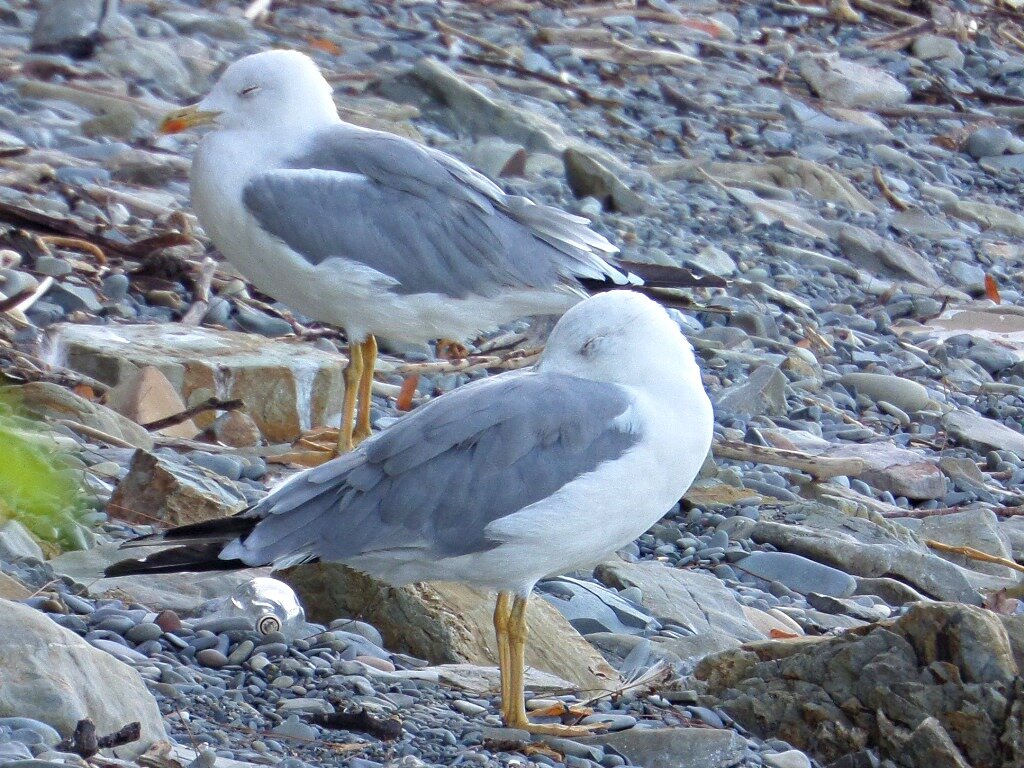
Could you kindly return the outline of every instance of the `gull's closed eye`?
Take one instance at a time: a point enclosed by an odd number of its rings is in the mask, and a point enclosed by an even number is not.
[[[584,357],[588,357],[594,354],[597,348],[599,347],[606,337],[602,335],[598,335],[590,338],[582,345],[580,352]]]
[[[238,94],[243,97],[249,96],[260,90],[260,86],[254,85],[243,88]]]

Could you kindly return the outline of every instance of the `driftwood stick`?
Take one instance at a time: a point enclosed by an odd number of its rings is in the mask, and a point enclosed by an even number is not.
[[[409,363],[397,366],[393,371],[404,376],[416,374],[451,373],[469,372],[480,369],[499,370],[509,370],[521,368],[534,364],[540,356],[540,350],[516,350],[509,354],[503,355],[489,355],[473,356],[453,361],[441,361],[421,363]]]
[[[33,295],[35,289],[27,289],[0,301],[0,313],[5,313],[15,308],[25,300]]]
[[[88,253],[93,256],[100,265],[104,265],[108,262],[104,251],[96,244],[82,238],[52,235],[44,235],[39,238],[49,245],[73,249]]]
[[[112,734],[98,738],[97,742],[99,749],[105,749],[123,745],[138,740],[141,736],[141,727],[140,722],[136,721],[128,724]]]
[[[12,347],[0,349],[0,355],[12,359],[15,363],[17,372],[34,380],[56,380],[60,383],[65,384],[69,382],[88,385],[98,394],[106,393],[111,387],[97,380],[73,370],[45,361],[35,356]]]
[[[244,402],[240,399],[222,400],[212,397],[204,401],[188,408],[181,412],[141,425],[148,430],[159,430],[180,424],[203,412],[211,410],[223,410],[227,411],[234,410],[244,407]]]
[[[400,738],[403,731],[401,721],[396,717],[384,718],[373,716],[363,708],[352,711],[344,711],[327,714],[318,714],[310,716],[306,721],[328,728],[334,729],[363,731],[383,740],[392,740]]]
[[[1024,573],[1024,566],[1010,559],[990,554],[971,547],[950,545],[931,539],[925,539],[924,543],[931,548],[943,552],[961,555],[974,560],[997,564]]]
[[[911,518],[915,519],[936,516],[955,514],[966,510],[970,507],[964,506],[952,506],[932,509],[911,509],[901,510],[900,514],[891,514],[886,516],[892,518]],[[1024,505],[1019,506],[987,507],[999,517],[1007,517],[1024,516]]]
[[[188,326],[199,326],[209,306],[210,290],[213,277],[216,270],[217,264],[212,258],[206,258],[202,263],[199,276],[195,282],[192,304],[181,319],[182,324]]]
[[[801,452],[722,439],[716,439],[713,444],[713,453],[719,457],[761,463],[790,468],[805,472],[820,480],[842,475],[852,477],[862,474],[868,467],[862,459],[816,456]]]
[[[65,426],[77,433],[91,439],[106,443],[114,447],[134,449],[138,447],[122,439],[110,434],[69,419],[58,419],[55,423]]]
[[[101,750],[124,745],[138,740],[141,735],[141,727],[139,721],[131,722],[117,731],[106,736],[98,737],[95,725],[90,719],[86,718],[79,721],[71,737],[62,741],[57,748],[74,753],[85,759],[91,758]]]

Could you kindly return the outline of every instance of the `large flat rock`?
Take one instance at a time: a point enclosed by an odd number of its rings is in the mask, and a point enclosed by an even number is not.
[[[742,641],[758,640],[766,637],[748,621],[741,605],[730,590],[718,579],[710,574],[671,568],[656,562],[628,563],[624,561],[612,561],[599,565],[595,573],[603,583],[618,589],[637,587],[642,591],[642,605],[656,616],[692,628],[695,635],[714,632],[719,632]]]
[[[111,734],[134,720],[141,723],[141,739],[114,750],[121,757],[133,757],[142,753],[155,741],[167,738],[157,703],[136,671],[107,653],[93,647],[77,635],[57,625],[42,613],[21,604],[0,599],[0,717],[29,717],[47,723],[66,737],[70,736],[79,720],[87,717],[93,720],[100,735]]]
[[[31,382],[23,385],[8,387],[0,390],[28,412],[51,421],[68,420],[112,436],[138,448],[152,449],[154,440],[145,429],[104,405],[92,402],[59,385],[48,382]]]
[[[705,728],[665,728],[661,729],[633,729],[622,732],[580,739],[586,743],[597,743],[613,747],[631,760],[632,764],[649,768],[727,768],[742,763],[746,753],[746,741],[732,730]]]
[[[958,410],[951,411],[944,416],[943,423],[950,435],[961,444],[978,451],[999,450],[1010,450],[1019,455],[1024,457],[1024,434],[1008,427],[999,422],[970,411]]]
[[[212,397],[244,400],[245,409],[268,439],[275,441],[291,441],[310,428],[324,425],[340,412],[345,357],[320,350],[298,340],[272,339],[257,335],[171,324],[147,325],[65,325],[57,326],[50,332],[56,361],[113,387],[135,379],[143,366],[156,366],[167,378],[187,404]],[[208,413],[195,418],[198,427],[207,427],[215,415]]]
[[[497,657],[492,622],[494,595],[465,585],[453,583],[422,583],[395,588],[338,564],[316,563],[288,569],[276,575],[295,589],[311,621],[326,622],[342,616],[359,616],[380,630],[388,649],[404,651],[438,664],[467,663],[478,665],[496,665]],[[557,610],[538,595],[530,600],[527,615],[529,635],[526,646],[526,664],[570,681],[585,691],[609,690],[619,682],[618,674]]]
[[[966,546],[1006,560],[1013,560],[1012,548],[1006,537],[1000,529],[999,520],[990,509],[969,509],[957,513],[924,518],[917,532],[922,538],[933,539],[952,546]],[[940,556],[963,567],[1013,580],[1018,576],[1015,570],[1002,565],[969,559],[962,555],[940,552]]]
[[[246,500],[240,489],[231,481],[194,465],[139,450],[134,454],[128,473],[118,485],[108,505],[109,512],[118,518],[131,522],[147,523],[158,520],[173,526],[188,524],[228,516],[246,506]]]
[[[758,522],[751,535],[755,541],[769,543],[781,551],[796,554],[838,569],[850,575],[869,578],[890,577],[905,581],[927,597],[981,605],[981,590],[992,590],[1012,586],[1015,582],[959,566],[935,554],[910,531],[880,518],[856,517],[829,506],[809,502],[798,509],[807,515],[798,526],[763,518]]]

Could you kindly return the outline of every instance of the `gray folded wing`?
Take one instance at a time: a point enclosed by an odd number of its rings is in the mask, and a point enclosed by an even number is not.
[[[624,285],[630,278],[610,261],[617,248],[589,228],[585,219],[505,193],[488,179],[454,158],[398,136],[342,124],[319,134],[307,153],[289,160],[282,167],[255,175],[243,190],[243,203],[262,228],[315,265],[335,257],[357,262],[377,271],[396,293],[433,293],[460,298],[470,294],[493,297],[508,288],[577,289],[576,278],[605,279]]]
[[[244,515],[262,518],[250,535],[226,548],[221,557],[239,557],[250,565],[323,559],[341,562],[361,555],[416,550],[433,559],[487,550],[499,543],[488,537],[488,525],[551,495],[567,483],[624,454],[643,437],[632,416],[628,392],[615,385],[558,374],[535,372],[502,376],[468,385],[420,408],[350,454],[291,479]]]

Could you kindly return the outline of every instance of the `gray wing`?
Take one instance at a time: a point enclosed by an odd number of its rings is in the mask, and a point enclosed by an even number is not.
[[[369,266],[382,275],[394,291],[407,294],[434,293],[460,298],[470,294],[494,296],[506,288],[579,289],[576,278],[630,282],[627,274],[609,262],[617,248],[589,228],[586,220],[552,207],[532,204],[527,198],[508,195],[488,179],[452,157],[398,136],[342,124],[319,134],[307,153],[286,162],[284,167],[255,175],[243,190],[243,203],[262,228],[316,265],[330,258],[343,258]]]
[[[290,563],[319,559],[340,561],[371,553],[416,549],[431,557],[453,556],[490,549],[499,543],[488,538],[487,525],[549,496],[575,478],[621,456],[641,439],[639,428],[630,417],[631,400],[625,390],[615,385],[558,374],[529,372],[505,375],[467,385],[422,407],[345,456],[295,477],[244,514],[262,519],[248,536],[224,549],[223,558],[239,558],[249,564]]]

